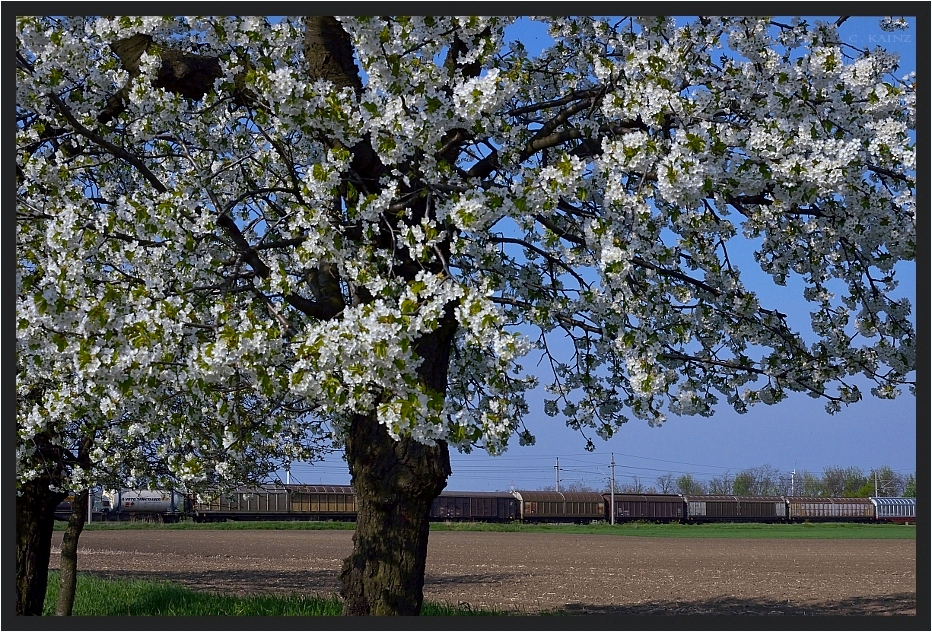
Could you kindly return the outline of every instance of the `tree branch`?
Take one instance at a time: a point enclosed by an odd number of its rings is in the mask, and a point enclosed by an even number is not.
[[[552,254],[540,248],[521,239],[505,237],[494,237],[489,240],[493,243],[509,243],[521,246],[538,254],[550,262],[560,267],[576,279],[581,287],[589,288],[589,285],[574,269]]]
[[[68,121],[77,132],[92,142],[135,167],[152,186],[160,193],[164,193],[168,190],[148,168],[142,162],[139,157],[112,143],[96,133],[83,126],[58,96],[53,93],[49,93],[49,97],[55,105],[58,110]]]
[[[575,90],[565,97],[553,100],[525,106],[511,110],[505,113],[508,116],[520,116],[520,115],[554,107],[558,107],[581,99],[588,99],[601,91],[600,87],[576,92]]]

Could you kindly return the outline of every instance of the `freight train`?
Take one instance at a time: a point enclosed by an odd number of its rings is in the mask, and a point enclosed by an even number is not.
[[[781,496],[760,497],[748,496],[659,494],[621,494],[519,490],[511,492],[443,491],[432,503],[430,517],[432,521],[563,522],[588,523],[600,521],[620,523],[634,521],[701,523],[712,522],[895,522],[916,524],[916,498],[845,498]],[[122,490],[103,493],[99,510],[94,512],[94,520],[155,520],[173,523],[186,516],[197,522],[268,520],[355,520],[357,508],[355,493],[351,486],[333,485],[270,484],[236,489],[215,494],[205,500],[188,499],[176,492]],[[56,516],[65,519],[70,508],[61,514]]]

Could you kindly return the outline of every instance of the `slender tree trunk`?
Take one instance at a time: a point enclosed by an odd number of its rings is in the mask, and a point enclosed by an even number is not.
[[[43,477],[28,482],[21,487],[21,493],[16,499],[16,602],[15,611],[16,615],[41,616],[46,594],[55,508],[66,497],[65,493],[51,491],[48,477]]]
[[[76,495],[73,503],[68,525],[63,535],[61,550],[60,579],[58,598],[56,609],[56,616],[71,616],[73,609],[77,579],[77,551],[79,538],[84,526],[87,515],[89,503],[89,490],[85,490]]]
[[[451,472],[448,448],[444,441],[429,447],[411,439],[393,440],[373,414],[353,418],[346,442],[346,454],[357,499],[357,521],[352,554],[344,560],[340,577],[345,615],[419,615],[422,603],[429,528],[429,513],[432,500],[442,491]],[[419,376],[427,387],[436,392],[445,392],[451,345],[455,324],[450,307],[444,324],[436,331],[422,338],[415,347],[423,362],[419,369]]]

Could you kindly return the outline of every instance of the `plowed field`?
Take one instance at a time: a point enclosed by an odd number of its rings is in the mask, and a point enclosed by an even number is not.
[[[557,608],[573,614],[871,615],[875,614],[916,615],[916,540],[827,540],[672,538],[587,535],[436,531],[430,537],[424,598],[431,601],[512,610],[529,615]],[[319,531],[122,530],[85,532],[81,535],[78,561],[80,570],[110,577],[164,579],[197,589],[230,593],[297,593],[331,595],[337,592],[340,563],[352,550],[352,531]],[[54,533],[51,568],[57,568],[62,532]]]

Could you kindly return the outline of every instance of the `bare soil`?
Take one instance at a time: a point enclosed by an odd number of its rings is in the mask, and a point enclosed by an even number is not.
[[[534,614],[547,610],[562,610],[570,614],[679,615],[916,615],[916,540],[691,539],[620,536],[437,531],[430,535],[424,594],[429,601]],[[109,577],[169,580],[196,589],[230,594],[289,593],[334,595],[339,588],[337,579],[342,560],[352,551],[352,531],[285,530],[281,531],[125,530],[84,532],[80,537],[79,570]],[[62,532],[54,533],[51,568],[58,568]]]

